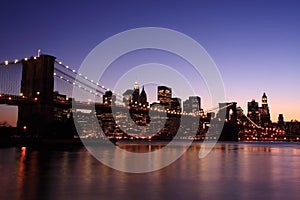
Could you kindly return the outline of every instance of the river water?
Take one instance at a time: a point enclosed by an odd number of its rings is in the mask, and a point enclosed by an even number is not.
[[[106,199],[213,199],[299,199],[300,191],[300,143],[218,143],[212,151],[205,158],[199,159],[198,154],[201,143],[192,145],[182,157],[175,162],[160,170],[148,173],[135,174],[122,172],[110,168],[99,162],[83,147],[64,150],[31,150],[23,148],[0,148],[0,199]],[[132,149],[132,145],[125,145],[121,148]],[[147,144],[140,144],[143,149],[147,148]]]

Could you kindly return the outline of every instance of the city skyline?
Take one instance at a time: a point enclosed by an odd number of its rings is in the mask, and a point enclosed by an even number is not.
[[[148,94],[145,89],[145,85],[139,85],[137,81],[135,81],[133,86],[133,90],[129,87],[123,94],[123,102],[126,95],[129,91],[130,91],[134,92],[130,94],[134,96],[135,91],[139,92],[137,93],[138,97],[140,94],[139,90],[142,89],[142,91],[146,96],[146,100],[144,100],[144,103],[147,103],[147,107],[151,105],[153,103],[162,103],[167,100],[160,101],[159,98],[159,88],[165,88],[169,90],[170,90],[170,102],[168,103],[171,103],[171,99],[179,99],[179,104],[182,109],[183,107],[185,102],[190,100],[194,97],[198,97],[200,101],[199,108],[204,110],[204,112],[211,109],[213,107],[201,107],[203,99],[201,96],[195,95],[197,96],[193,95],[188,96],[188,98],[183,98],[176,96],[172,96],[172,88],[168,87],[169,86],[158,85],[156,88],[156,93],[151,95]],[[8,125],[16,126],[17,122],[18,110],[17,106],[6,105],[4,104],[0,104],[0,107],[2,111],[1,120],[0,122],[8,122],[7,126]],[[248,106],[244,108],[240,106],[239,102],[237,102],[237,106],[242,108],[242,111],[243,109],[245,115],[248,115],[249,111],[251,111],[250,107],[249,109],[249,103],[256,102],[257,106],[257,110],[259,105],[263,105],[265,100],[266,103],[266,94],[267,93],[263,92],[261,99],[257,99],[253,98],[247,102]],[[105,94],[101,95],[101,100],[103,100],[99,103],[107,104],[108,102],[111,103],[116,101],[116,97],[111,98],[107,100],[105,100],[107,97],[113,94],[109,89]],[[286,117],[284,112],[277,114],[277,118],[273,119],[269,117],[272,122],[277,123],[279,114],[280,116],[284,118],[286,122],[294,120],[298,120],[299,119],[286,120]],[[268,113],[272,113],[272,112],[271,108],[268,112]],[[256,123],[255,119],[253,121]],[[152,90],[153,93],[153,88],[151,88]],[[148,102],[147,99],[147,95],[148,97]],[[68,96],[71,97],[73,96]],[[228,102],[230,101],[225,101]],[[224,102],[219,102],[222,103]]]
[[[296,107],[300,96],[297,92],[297,87],[300,83],[298,78],[300,59],[297,55],[300,49],[299,28],[300,15],[298,11],[299,2],[289,1],[283,3],[279,1],[254,1],[250,2],[230,1],[216,3],[207,1],[195,2],[175,2],[171,1],[159,2],[146,2],[141,3],[137,1],[125,2],[102,2],[87,4],[61,2],[57,3],[53,2],[46,8],[41,7],[38,2],[28,1],[19,3],[19,7],[15,7],[12,2],[3,2],[3,7],[14,7],[14,13],[9,9],[5,9],[0,13],[4,28],[0,40],[0,46],[2,50],[0,57],[1,62],[7,60],[12,60],[36,54],[36,49],[41,48],[44,53],[54,55],[76,69],[80,66],[86,56],[98,43],[115,34],[133,28],[150,26],[170,28],[181,32],[193,38],[205,48],[217,65],[224,81],[228,101],[237,101],[243,109],[247,111],[247,103],[253,98],[259,101],[263,91],[268,94],[272,121],[277,120],[278,114],[283,113],[285,120],[300,119],[300,113]],[[131,66],[135,61],[130,61],[126,63],[118,64],[115,69],[121,68],[125,65]],[[138,62],[147,62],[153,58],[143,55]],[[178,69],[185,66],[172,62],[168,63]],[[57,21],[52,19],[52,9],[56,16],[63,20]],[[116,83],[107,82],[109,89]],[[162,61],[167,58],[157,57],[156,61]],[[208,107],[207,103],[203,100],[204,107]],[[202,96],[201,91],[197,91],[198,96]],[[32,9],[36,12],[27,12]]]

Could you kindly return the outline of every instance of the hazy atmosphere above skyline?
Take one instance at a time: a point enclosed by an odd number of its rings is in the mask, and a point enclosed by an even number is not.
[[[1,22],[0,53],[0,62],[28,57],[36,54],[37,48],[41,48],[42,53],[56,56],[60,60],[77,70],[85,58],[94,47],[109,37],[125,30],[142,27],[160,27],[172,29],[186,34],[202,45],[215,62],[223,78],[227,101],[236,101],[247,112],[247,102],[254,99],[260,103],[263,92],[267,94],[270,108],[272,121],[277,121],[278,114],[283,113],[286,120],[296,119],[300,120],[300,113],[297,104],[300,98],[298,90],[300,83],[299,75],[300,69],[300,20],[300,1],[162,1],[27,1],[13,1],[3,0],[1,4],[0,18]],[[106,85],[110,88],[115,84],[108,81]],[[144,60],[149,63],[149,58]]]

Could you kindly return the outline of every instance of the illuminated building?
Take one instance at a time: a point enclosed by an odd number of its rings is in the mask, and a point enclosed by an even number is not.
[[[262,100],[262,106],[259,110],[260,116],[260,124],[262,127],[266,127],[270,125],[271,124],[270,115],[268,104],[267,97],[265,93],[263,93]]]
[[[138,107],[139,103],[139,95],[140,95],[139,91],[139,87],[138,82],[135,82],[134,85],[134,89],[132,94],[132,98],[130,104],[130,106],[137,107]]]
[[[106,91],[104,95],[103,96],[103,104],[112,105],[114,105],[116,100],[116,96],[114,95],[113,94],[111,91]]]
[[[158,86],[157,99],[161,105],[164,105],[165,107],[170,109],[171,105],[172,91],[172,89],[168,87],[164,86]]]
[[[57,121],[64,121],[71,118],[72,114],[72,108],[67,108],[56,106],[54,106],[54,120]],[[56,103],[60,103],[71,104],[72,102],[72,98],[68,98],[66,95],[60,94],[56,91],[54,92],[53,93],[53,102]]]

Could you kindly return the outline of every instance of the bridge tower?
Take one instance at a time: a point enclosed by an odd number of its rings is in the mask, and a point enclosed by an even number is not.
[[[226,114],[225,115],[225,119],[227,122],[236,123],[237,123],[237,102],[227,102],[225,103],[219,103],[219,108],[224,108]]]
[[[228,102],[224,103],[219,103],[220,112],[224,112],[222,113],[225,114],[225,121],[224,126],[219,139],[221,141],[238,141],[238,135],[237,116],[237,102]],[[223,108],[225,109],[220,109]]]
[[[42,55],[39,57],[32,57],[27,60],[22,60],[22,64],[23,66],[22,71],[21,92],[25,97],[29,99],[33,99],[33,102],[28,103],[20,104],[18,110],[18,129],[23,132],[27,132],[33,135],[37,136],[41,136],[45,134],[49,131],[49,126],[53,121],[53,112],[54,108],[53,103],[54,77],[53,78],[54,70],[55,57],[48,55]]]

